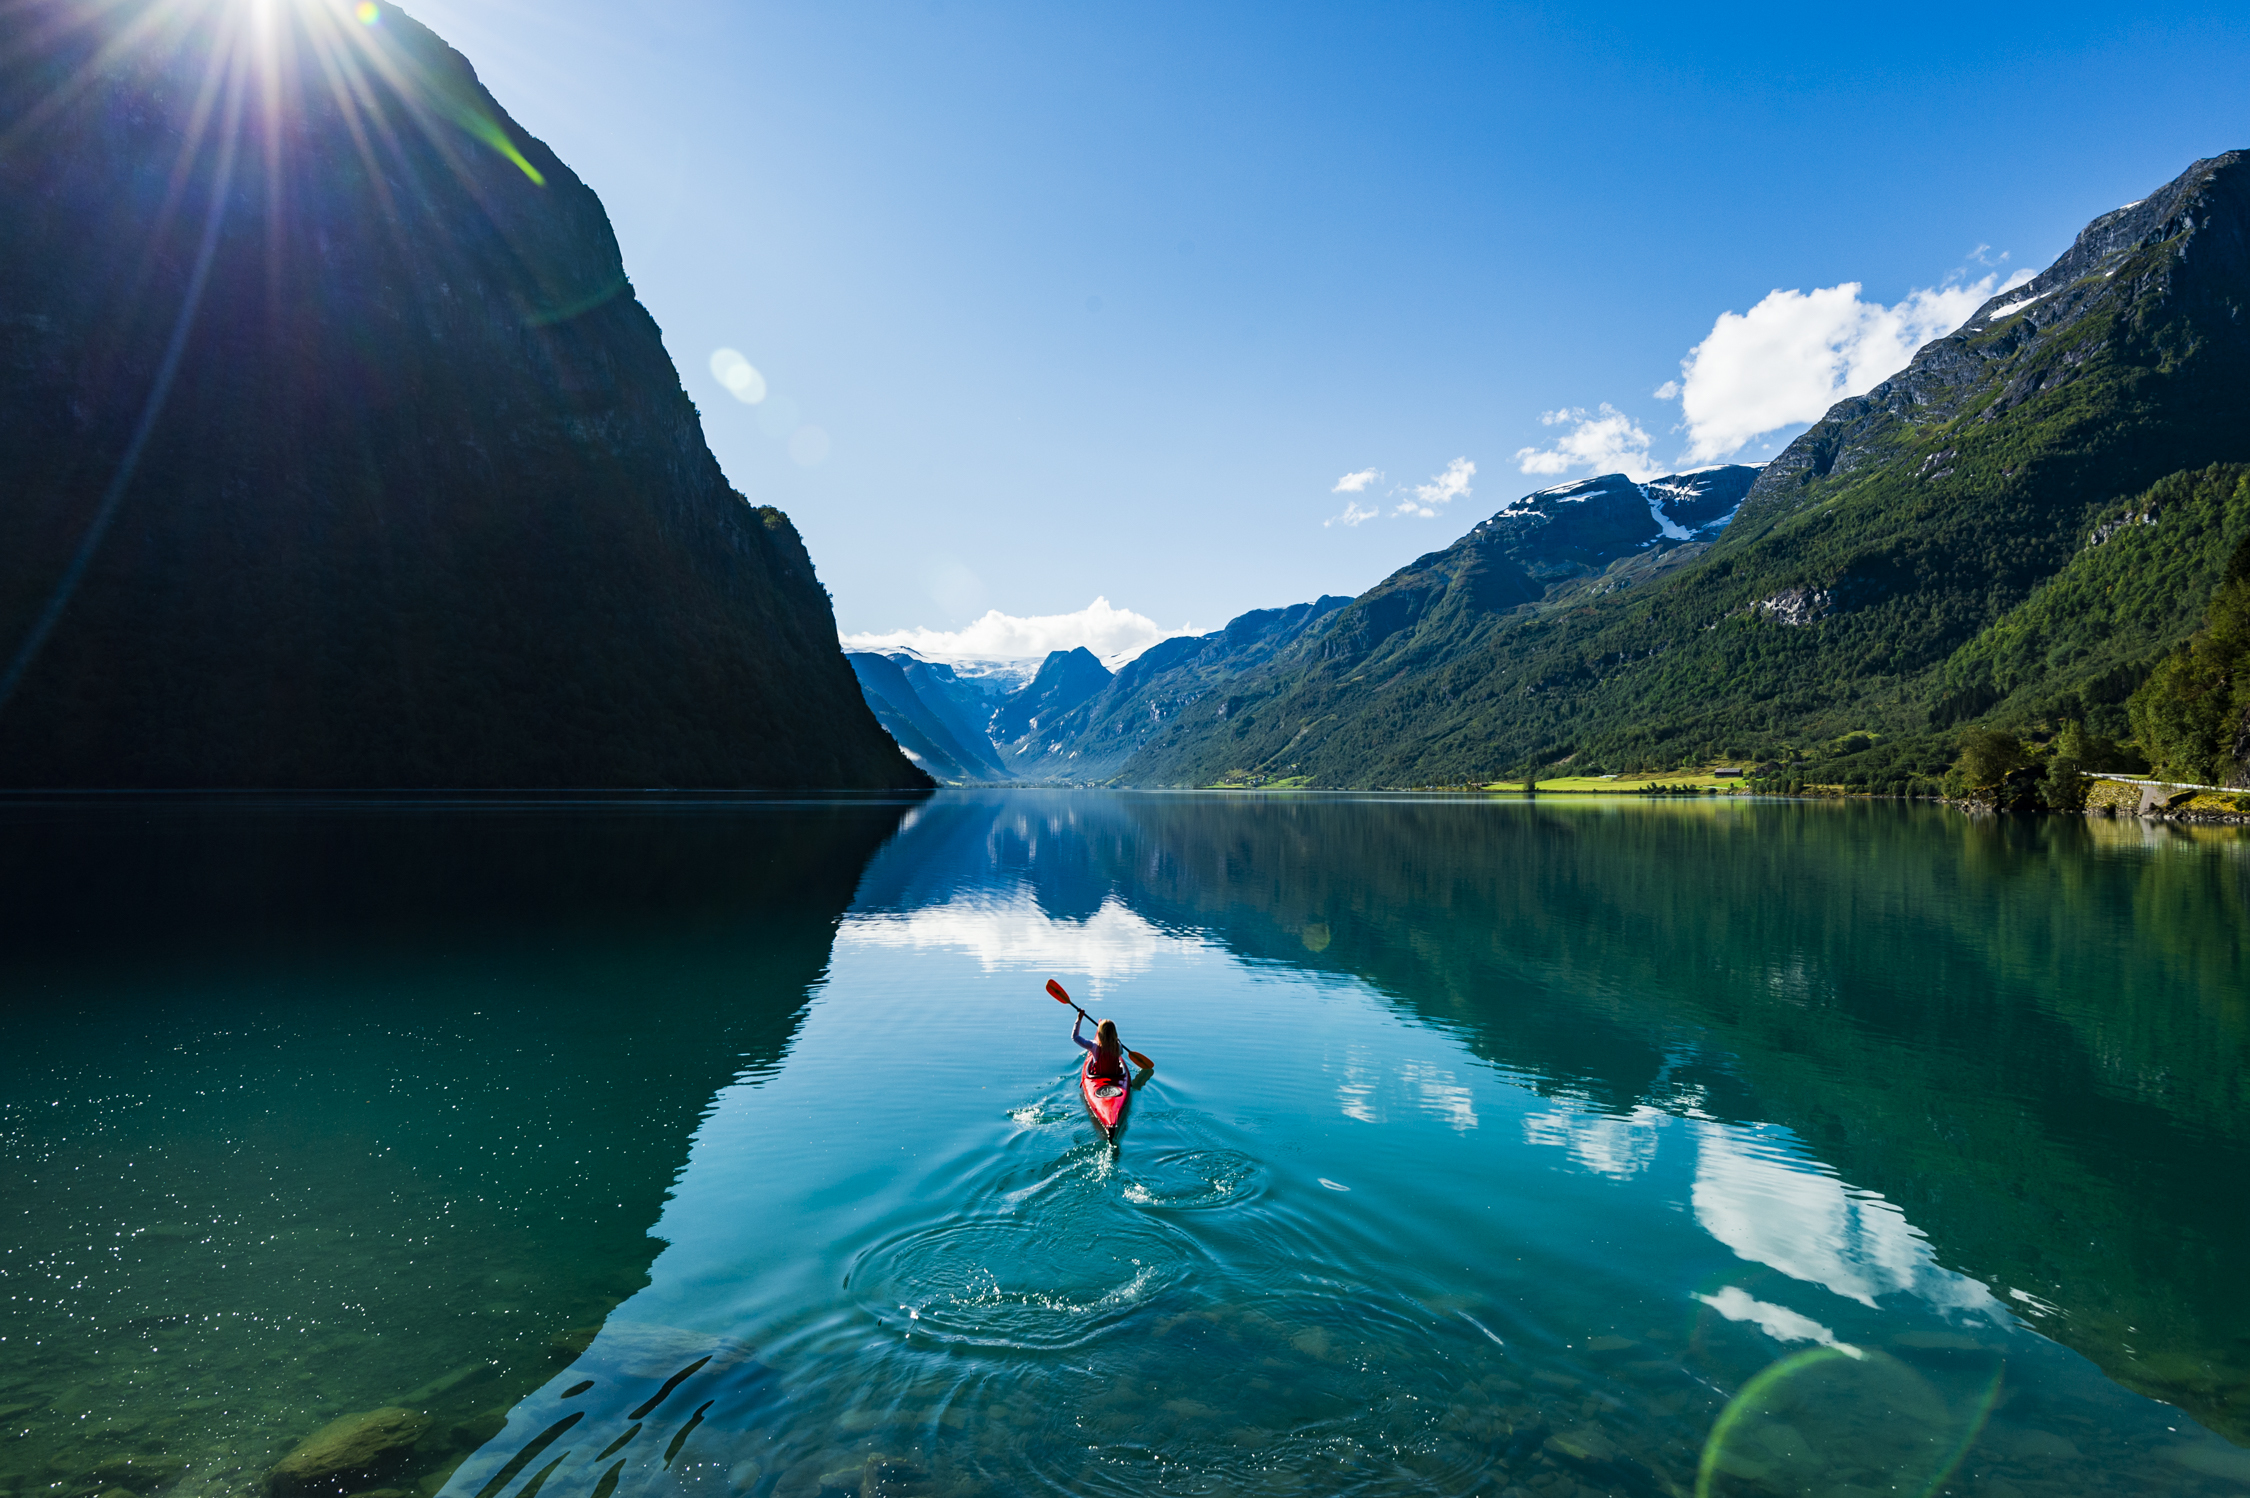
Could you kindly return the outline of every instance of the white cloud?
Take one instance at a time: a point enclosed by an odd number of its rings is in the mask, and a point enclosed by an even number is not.
[[[1998,285],[1996,271],[1974,281],[1951,280],[1940,286],[1914,290],[1893,306],[1860,299],[1861,283],[1851,282],[1811,291],[1774,290],[1745,313],[1721,312],[1708,336],[1682,360],[1679,390],[1689,441],[1688,462],[1706,462],[1732,455],[1754,439],[1787,426],[1816,421],[1837,401],[1860,395],[1905,367],[1918,347],[1957,329],[1988,297],[2031,278],[2023,271]]]
[[[1339,524],[1349,527],[1355,527],[1369,519],[1377,517],[1380,512],[1378,507],[1371,505],[1363,505],[1355,501],[1348,501],[1345,509],[1341,514],[1328,518],[1322,522],[1324,528]]]
[[[1651,393],[1654,398],[1667,401],[1677,399],[1680,393],[1680,386],[1677,380],[1668,380]]]
[[[939,631],[921,627],[841,636],[845,648],[877,652],[907,648],[935,661],[1002,657],[1042,657],[1051,651],[1085,647],[1114,669],[1162,639],[1195,631],[1189,626],[1167,631],[1145,616],[1112,606],[1105,597],[1097,597],[1089,606],[1073,613],[1047,616],[1011,616],[994,609],[958,631]]]
[[[1514,456],[1525,474],[1561,474],[1582,466],[1597,474],[1622,472],[1637,482],[1658,473],[1649,456],[1650,436],[1637,423],[1605,402],[1594,415],[1579,407],[1542,413],[1542,424],[1569,428],[1550,449],[1522,448]]]
[[[1476,465],[1464,457],[1457,457],[1427,483],[1414,486],[1410,497],[1401,501],[1394,509],[1395,514],[1411,514],[1423,518],[1434,518],[1441,507],[1453,500],[1471,494],[1469,479],[1476,473]]]
[[[1367,489],[1369,485],[1383,477],[1377,469],[1368,468],[1341,476],[1332,488],[1332,493],[1359,493]]]

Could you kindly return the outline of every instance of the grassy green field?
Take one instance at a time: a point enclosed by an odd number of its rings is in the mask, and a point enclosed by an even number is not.
[[[1562,777],[1538,780],[1535,787],[1542,793],[1637,794],[1647,791],[1740,790],[1745,789],[1742,777],[1719,777],[1708,767],[1627,775]],[[1502,781],[1486,785],[1487,790],[1521,790],[1521,782]]]

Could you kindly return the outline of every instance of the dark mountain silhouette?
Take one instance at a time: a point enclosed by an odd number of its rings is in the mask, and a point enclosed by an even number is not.
[[[342,7],[276,6],[271,44],[252,37],[263,7],[97,7],[33,0],[0,16],[0,414],[11,443],[0,512],[0,783],[19,786],[897,787],[927,783],[878,728],[841,656],[828,600],[786,515],[745,502],[724,480],[592,191],[500,110],[459,54],[388,5],[362,26]]]
[[[372,1337],[328,1372],[330,1398],[361,1409],[408,1401],[435,1417],[402,1480],[446,1469],[482,1440],[479,1414],[542,1385],[639,1286],[663,1243],[650,1235],[717,1093],[780,1068],[829,965],[834,934],[868,860],[918,796],[838,798],[591,798],[580,804],[353,804],[333,798],[18,798],[0,805],[0,990],[11,995],[0,1082],[10,1100],[62,1094],[91,1115],[122,1094],[141,1105],[71,1142],[107,1173],[104,1210],[141,1226],[202,1222],[194,1248],[172,1239],[154,1300],[119,1294],[78,1309],[88,1335],[111,1342],[176,1311],[182,1278],[215,1329],[168,1348],[182,1375],[239,1400],[268,1381],[251,1326],[286,1326],[313,1282],[294,1274],[207,1275],[233,1249],[304,1222],[379,1224],[386,1245],[319,1254],[326,1291],[395,1335]],[[115,1437],[63,1420],[14,1442],[8,1461],[76,1475],[116,1459]],[[235,1431],[237,1458],[256,1472],[334,1414],[300,1407]],[[7,1186],[15,1215],[54,1186],[57,1164],[18,1152]],[[477,1379],[421,1386],[471,1356],[487,1364]],[[13,1249],[71,1231],[49,1213]],[[491,1276],[505,1271],[512,1304],[492,1308]],[[236,1159],[232,1169],[179,1168],[196,1158]],[[43,1366],[11,1352],[11,1375]],[[178,1455],[165,1436],[141,1455]]]

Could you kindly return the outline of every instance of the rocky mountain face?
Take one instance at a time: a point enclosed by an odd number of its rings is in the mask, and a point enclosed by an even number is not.
[[[2019,446],[2043,424],[2037,419],[2076,416],[2069,403],[2046,401],[2045,410],[2023,411],[2027,404],[2098,376],[2123,377],[2125,399],[2156,423],[2135,445],[2192,434],[2218,411],[2239,410],[2239,388],[2203,378],[2192,387],[2178,377],[2203,370],[2238,372],[2243,355],[2240,319],[2250,268],[2250,158],[2239,150],[2198,162],[2147,198],[2094,219],[2056,262],[2026,284],[1992,298],[1956,332],[1922,347],[1901,373],[1835,408],[1766,466],[1745,505],[1745,534],[1755,534],[1914,449],[1913,482],[1937,487],[1962,470],[1963,445],[1990,447],[2004,423]],[[1919,440],[1966,419],[1943,445]]]
[[[1244,613],[1210,635],[1167,638],[1120,668],[1103,688],[1075,705],[1042,717],[1038,728],[1015,748],[1014,768],[1021,778],[1100,784],[1109,780],[1164,726],[1209,697],[1224,711],[1227,686],[1236,678],[1267,663],[1325,625],[1349,600],[1327,596],[1309,603]]]
[[[1529,496],[1447,550],[1420,559],[1337,613],[1333,623],[1160,728],[1117,774],[1133,785],[1286,778],[1344,786],[1485,780],[1526,763],[1621,767],[1699,762],[1711,756],[1795,752],[1833,740],[1906,744],[1983,713],[2025,722],[2071,716],[2122,735],[2125,697],[2194,624],[2237,538],[2224,506],[2166,584],[2201,590],[2183,606],[2136,612],[2097,673],[2086,650],[2000,683],[1975,673],[2008,653],[1976,645],[2057,575],[2097,529],[2143,512],[2159,479],[2250,456],[2250,154],[2234,152],[2199,162],[2144,201],[2095,219],[2061,258],[2026,286],[1997,297],[1868,395],[1842,402],[1757,475],[1718,538],[1705,544],[1685,507],[1671,521],[1692,538],[1680,542],[1614,480]],[[1605,528],[1632,520],[1672,543],[1616,554]]]
[[[0,19],[0,417],[11,443],[0,516],[0,783],[19,786],[544,787],[912,786],[925,783],[871,716],[837,644],[830,604],[786,515],[749,504],[726,484],[592,191],[502,112],[461,56],[389,5],[358,25],[344,7],[275,7],[270,40],[251,27],[262,7],[90,7],[35,0]]]
[[[1351,600],[1330,595],[1311,603],[1245,613],[1210,635],[1169,637],[1111,673],[1087,650],[1051,652],[1023,685],[997,661],[953,665],[923,660],[907,650],[876,658],[857,652],[850,657],[877,716],[922,765],[945,781],[1021,780],[1094,784],[1108,780],[1157,730],[1200,699],[1315,632]],[[959,748],[947,750],[932,722],[942,722]],[[899,701],[909,692],[916,701],[910,708]]]
[[[1020,756],[1033,739],[1062,715],[1102,691],[1112,681],[1112,674],[1090,650],[1080,647],[1049,652],[1032,681],[998,708],[992,719],[990,734],[1011,756]]]
[[[858,680],[864,698],[880,723],[916,765],[941,782],[956,783],[1009,779],[981,725],[964,721],[952,696],[935,676],[932,665],[915,659],[864,652],[848,652],[846,657]]]
[[[1652,549],[1661,552],[1686,544],[1707,545],[1725,530],[1760,470],[1749,465],[1721,465],[1637,483],[1620,474],[1599,476],[1524,496],[1473,529],[1457,546],[1483,545],[1497,548],[1543,588],[1598,574],[1616,563]]]
[[[1423,633],[1434,639],[1459,636],[1515,609],[1580,602],[1653,580],[1701,556],[1727,527],[1759,471],[1748,465],[1726,465],[1637,483],[1618,473],[1533,493],[1516,500],[1442,551],[1425,554],[1350,604],[1317,647],[1322,660],[1363,659],[1404,634]]]

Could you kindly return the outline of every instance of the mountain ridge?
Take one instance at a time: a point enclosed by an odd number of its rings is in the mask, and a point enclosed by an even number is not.
[[[1522,567],[1467,537],[1400,570],[1338,612],[1333,624],[1155,733],[1116,775],[1126,785],[1189,785],[1279,779],[1334,786],[1481,782],[1534,763],[1640,767],[1796,752],[1862,728],[1902,739],[1960,722],[1939,698],[1943,663],[2062,568],[2096,518],[2171,473],[2250,458],[2250,334],[2238,314],[2250,291],[2250,157],[2232,152],[2202,160],[2141,202],[2094,219],[2066,253],[2027,285],[1992,299],[1958,331],[1924,346],[1900,375],[1835,406],[1761,471],[1717,541],[1604,593],[1582,579],[1575,594],[1534,605]],[[2082,708],[2122,724],[2121,692],[2089,684]]]

